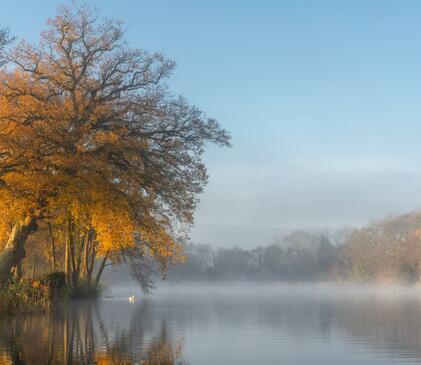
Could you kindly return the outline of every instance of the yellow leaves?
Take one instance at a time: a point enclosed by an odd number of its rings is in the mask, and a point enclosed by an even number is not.
[[[118,114],[118,109],[113,105],[104,104],[96,106],[80,119],[87,106],[86,94],[76,90],[73,96],[62,92],[59,97],[55,95],[54,82],[49,84],[37,82],[35,74],[16,72],[0,74],[7,82],[7,86],[0,86],[0,151],[10,151],[10,157],[1,163],[17,165],[1,177],[6,186],[0,190],[0,242],[8,236],[11,225],[16,218],[31,214],[48,217],[48,221],[64,232],[66,223],[70,220],[82,235],[92,228],[96,236],[96,249],[99,255],[119,253],[122,249],[141,246],[144,251],[162,261],[169,262],[183,261],[181,245],[173,238],[171,222],[160,212],[159,199],[154,190],[143,186],[143,166],[138,152],[149,149],[148,139],[129,137],[129,129],[123,125],[96,130],[93,125]],[[41,62],[38,67],[53,80],[59,80],[61,76]],[[136,167],[125,170],[119,164],[128,164]],[[94,153],[102,148],[104,152]]]
[[[28,215],[33,213],[36,209],[36,205],[31,197],[19,196],[14,195],[13,193],[4,187],[3,186],[0,190],[0,247],[3,247],[9,236],[11,232],[12,228],[16,221],[21,219]]]
[[[119,137],[115,132],[111,131],[99,131],[95,133],[95,142],[102,144],[104,144],[110,142],[118,142],[119,138]]]
[[[132,247],[135,243],[134,239],[135,225],[133,220],[130,216],[130,210],[124,210],[122,202],[109,200],[111,201],[102,201],[98,202],[94,205],[91,213],[92,217],[91,224],[97,234],[97,237],[100,244],[99,251],[103,253],[109,251],[118,250],[125,247]]]
[[[56,196],[52,197],[48,200],[48,208],[56,225],[63,225],[70,218],[80,231],[85,231],[90,228],[94,229],[99,245],[98,249],[101,254],[109,251],[118,250],[124,247],[130,247],[134,245],[134,234],[136,228],[131,209],[127,199],[124,195],[112,189],[103,181],[99,180],[87,181],[83,179],[78,179],[72,178],[61,188]]]
[[[150,256],[155,257],[161,261],[177,263],[178,262],[183,262],[184,258],[182,255],[183,246],[173,238],[169,231],[169,226],[167,230],[162,227],[166,227],[161,223],[161,225],[157,225],[153,227],[139,227],[138,231],[140,238],[139,240],[142,245],[146,246],[147,252]]]
[[[197,196],[208,179],[201,157],[206,141],[228,146],[229,135],[214,121],[206,119],[199,110],[191,106],[182,98],[173,98],[163,82],[175,65],[163,56],[128,47],[122,38],[124,32],[118,22],[108,21],[102,22],[86,8],[75,11],[63,7],[56,18],[50,21],[50,30],[41,34],[41,44],[19,44],[9,56],[10,64],[0,70],[0,124],[0,170],[10,198],[5,196],[3,226],[7,227],[9,218],[29,212],[36,212],[39,219],[46,219],[62,231],[69,220],[81,236],[92,229],[96,236],[95,244],[101,253],[116,252],[122,248],[140,246],[154,256],[164,260],[174,260],[182,253],[174,232],[179,225],[191,223]]]

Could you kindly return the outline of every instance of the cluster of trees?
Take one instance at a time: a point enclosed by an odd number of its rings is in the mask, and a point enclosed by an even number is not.
[[[350,280],[363,281],[417,283],[421,278],[421,212],[414,212],[409,214],[387,218],[381,221],[373,223],[363,228],[350,231],[345,244],[341,249],[341,254],[337,261],[334,274],[339,277]]]
[[[187,264],[169,269],[168,277],[171,280],[190,280],[194,279],[211,280],[234,280],[238,279],[257,280],[309,281],[314,280],[323,280],[328,278],[332,270],[339,251],[336,241],[332,243],[327,232],[317,232],[296,231],[276,240],[275,243],[266,247],[259,247],[249,250],[236,247],[232,248],[222,248],[214,249],[211,245],[201,244],[197,245],[193,244],[186,245],[184,250],[187,257]]]
[[[420,281],[421,275],[421,211],[385,219],[357,229],[345,229],[334,232],[316,232],[296,231],[277,239],[274,244],[249,250],[238,248],[223,248],[215,249],[209,245],[188,244],[185,248],[187,259],[186,265],[172,268],[169,273],[169,280],[233,280],[231,279],[298,281],[337,280],[363,283],[367,282],[400,283],[414,284]]]
[[[0,52],[2,59],[0,70],[0,284],[5,283],[13,276],[17,278],[39,270],[64,271],[68,285],[76,288],[81,282],[96,286],[106,265],[126,263],[142,278],[141,266],[153,257],[164,271],[169,263],[177,261],[181,255],[181,242],[192,220],[198,197],[207,181],[207,173],[201,157],[207,142],[223,146],[229,146],[229,135],[215,120],[207,117],[183,98],[173,96],[166,87],[165,80],[174,69],[174,63],[160,54],[132,48],[125,42],[121,22],[101,18],[87,6],[60,7],[56,17],[48,21],[48,29],[40,35],[40,43],[34,44],[23,41],[5,51],[4,47],[10,40],[7,31],[0,31]]]

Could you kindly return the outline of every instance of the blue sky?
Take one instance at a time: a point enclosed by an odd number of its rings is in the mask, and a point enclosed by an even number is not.
[[[126,24],[128,41],[134,46],[161,52],[176,61],[178,66],[169,83],[174,92],[183,94],[208,114],[217,118],[232,134],[234,147],[230,150],[210,148],[205,158],[209,167],[210,181],[196,215],[196,226],[192,233],[193,239],[218,245],[235,245],[250,246],[269,243],[276,232],[296,228],[338,227],[344,225],[360,225],[383,216],[414,210],[421,206],[421,2],[416,0],[290,1],[242,1],[111,0],[87,2],[99,8],[104,15],[121,19]],[[44,0],[32,1],[14,0],[1,3],[0,24],[11,28],[13,35],[33,41],[44,27],[46,18],[53,15],[61,1]]]

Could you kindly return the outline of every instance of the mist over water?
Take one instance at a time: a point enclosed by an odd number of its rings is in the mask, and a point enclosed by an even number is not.
[[[237,284],[190,284],[162,286],[151,295],[141,296],[134,287],[111,288],[107,295],[113,297],[96,302],[84,301],[65,305],[53,314],[24,315],[2,320],[0,324],[0,364],[58,364],[62,363],[85,364],[97,363],[106,364],[278,364],[415,364],[421,362],[421,289],[408,287],[340,286],[329,284],[305,285],[235,283]],[[135,303],[128,303],[129,292],[137,295]]]

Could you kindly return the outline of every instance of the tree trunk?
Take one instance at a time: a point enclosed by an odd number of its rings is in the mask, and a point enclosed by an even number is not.
[[[93,273],[95,264],[96,257],[95,234],[93,231],[94,230],[91,230],[90,241],[90,253],[89,266],[88,270],[89,280],[93,279],[92,278]]]
[[[70,274],[70,257],[69,252],[70,250],[69,245],[70,247],[69,238],[66,231],[65,240],[65,249],[64,268],[66,278],[66,282],[69,287],[71,283]]]
[[[106,264],[108,254],[106,254],[103,259],[100,266],[96,276],[95,282],[95,286],[98,287],[100,280],[101,277]]]
[[[82,262],[83,255],[84,251],[85,240],[84,236],[82,237],[81,238],[79,234],[78,236],[77,245],[75,241],[75,244],[77,253],[76,256],[76,270],[75,275],[77,278],[78,281],[81,278],[83,278],[83,276],[81,276]]]
[[[36,257],[33,258],[32,269],[32,280],[34,280],[36,276],[37,272],[37,261]]]
[[[83,248],[82,265],[82,277],[85,281],[89,283],[91,278],[89,272],[89,260],[90,254],[89,256],[90,250],[90,232],[88,231],[85,235],[83,239],[84,244]]]
[[[76,251],[75,242],[74,227],[73,223],[69,218],[68,222],[67,229],[69,248],[68,255],[69,253],[70,273],[70,282],[71,284],[75,289],[78,285],[78,277],[76,259]]]
[[[14,273],[14,277],[15,281],[20,282],[22,278],[22,262],[21,260],[15,268]]]
[[[51,223],[48,223],[48,227],[50,236],[51,252],[52,256],[52,271],[56,271],[57,269],[57,263],[56,254],[55,241],[52,229]]]
[[[31,217],[26,217],[26,218],[15,223],[4,250],[0,255],[0,284],[5,284],[9,280],[12,268],[15,268],[25,256],[24,245],[30,234],[36,231],[37,227],[35,219]]]

